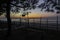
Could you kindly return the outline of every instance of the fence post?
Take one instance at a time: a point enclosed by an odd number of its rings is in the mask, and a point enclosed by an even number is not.
[[[40,18],[40,30],[41,28],[41,19],[43,18]]]
[[[41,29],[41,27],[42,23],[41,25],[42,21],[41,23],[42,16],[40,19],[40,29],[42,30],[41,35],[41,40],[44,40],[44,36],[43,29]]]
[[[28,22],[27,26],[29,27],[29,20],[28,11],[27,14],[27,24]]]
[[[28,28],[29,26],[29,17],[27,21],[28,21]]]
[[[57,26],[56,27],[58,33],[58,15],[57,17]]]
[[[20,19],[20,27],[21,25],[21,17]]]
[[[48,17],[47,20],[47,30],[46,30],[48,33]]]
[[[35,25],[35,18],[33,18],[33,25],[35,28],[36,23]]]

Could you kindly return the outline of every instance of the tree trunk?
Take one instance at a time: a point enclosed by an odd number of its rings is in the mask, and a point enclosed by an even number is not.
[[[11,32],[11,24],[10,13],[10,1],[7,2],[6,13],[7,20],[8,28],[7,33],[7,37],[10,36]]]

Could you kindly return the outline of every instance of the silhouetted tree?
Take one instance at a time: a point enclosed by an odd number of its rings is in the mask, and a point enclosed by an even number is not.
[[[14,3],[10,4],[16,7],[16,11],[20,10],[19,8],[22,8],[23,10],[24,11],[32,9],[35,9],[37,4],[39,1],[40,0],[15,0],[13,1],[17,3]],[[17,9],[18,9],[19,10],[17,10]],[[25,13],[26,13],[26,12],[25,11]]]
[[[23,9],[23,14],[22,15],[24,17],[25,15],[27,15],[32,12],[26,12],[27,10],[35,9],[36,8],[36,6],[39,1],[39,0],[14,0],[15,3],[12,2],[11,5],[13,5],[14,7],[16,7],[15,11],[18,12],[19,10],[21,10],[21,7]],[[21,21],[21,20],[20,20]],[[21,22],[20,22],[21,23]]]
[[[11,24],[10,13],[10,7],[11,9],[10,4],[11,0],[0,0],[0,8],[1,6],[0,10],[0,14],[2,14],[6,12],[6,16],[8,25],[8,31],[7,34],[8,32],[7,37],[10,35],[11,31]]]
[[[6,10],[6,14],[8,25],[8,32],[7,36],[10,36],[11,32],[11,23],[10,12],[10,8],[11,8],[10,4],[11,0],[8,0],[7,3]]]
[[[40,9],[41,7],[41,12],[43,9],[47,9],[44,11],[51,12],[55,12],[56,9],[58,11],[55,13],[60,13],[59,10],[60,12],[60,7],[57,3],[57,0],[42,0],[45,1],[38,6]]]

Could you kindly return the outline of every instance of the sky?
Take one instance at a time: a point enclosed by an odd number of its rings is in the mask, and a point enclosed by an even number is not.
[[[59,16],[59,18],[60,18],[60,14],[56,14],[55,12],[45,12],[44,10],[43,11],[40,11],[40,8],[32,9],[27,11],[31,11],[31,14],[28,15],[29,17],[42,17],[42,18],[49,18],[49,20],[56,20],[56,16]],[[39,0],[39,2],[37,4],[39,4],[37,6],[44,2],[43,0]],[[43,19],[44,21],[45,19]],[[25,16],[26,17],[27,15]],[[60,19],[59,20],[60,20]]]
[[[36,12],[40,13],[40,8],[34,8],[36,9],[27,10],[32,12]],[[37,6],[44,2],[43,0],[39,0],[39,3],[38,1]]]
[[[55,12],[50,12],[40,11],[40,8],[36,8],[36,9],[27,10],[32,12],[29,14],[28,13],[28,17],[36,17],[34,18],[38,17],[42,17],[42,20],[47,20],[44,18],[48,18],[50,20],[54,20],[52,21],[56,20],[56,16],[58,15],[59,17],[58,21],[59,19],[60,21],[60,14],[57,14]],[[20,18],[23,11],[21,13],[15,14],[11,14],[11,18]],[[38,2],[38,5],[44,2],[45,1],[41,0]],[[0,20],[4,20],[2,19],[1,18],[5,18],[5,16],[3,15],[1,15],[0,18]],[[25,17],[27,18],[27,14]],[[24,17],[23,16],[23,18],[24,18]]]
[[[54,15],[54,17],[58,15],[59,17],[60,15],[60,14],[56,14],[55,12],[50,12],[40,11],[40,8],[35,8],[37,9],[32,9],[27,11],[31,11],[31,14],[28,14],[29,17],[44,17],[42,18],[47,17],[53,17]],[[19,18],[23,11],[21,9],[21,13],[17,14],[14,14],[14,17],[18,17]],[[37,2],[38,5],[44,2],[43,0],[39,0],[38,4]],[[13,14],[10,16],[13,17]],[[27,16],[28,15],[24,16],[27,17]],[[0,16],[0,18],[1,18],[1,17]]]
[[[47,12],[43,10],[41,12],[41,8],[37,8],[37,7],[35,9],[27,10],[29,11],[37,13],[43,12]],[[37,6],[40,5],[41,3],[45,3],[44,2],[43,0],[39,0],[39,3],[38,1]],[[57,11],[53,8],[53,9],[55,12],[54,13]]]
[[[42,16],[45,15],[45,16],[50,16],[50,15],[57,16],[58,15],[59,16],[60,14],[58,14],[54,12],[47,12],[43,10],[43,11],[40,11],[41,10],[40,8],[32,9],[27,11],[31,11],[31,13],[44,14]],[[39,0],[39,2],[37,3],[39,5],[44,2],[43,0]],[[56,10],[55,11],[56,11]],[[46,14],[46,15],[45,14]],[[53,14],[54,14],[54,15]]]

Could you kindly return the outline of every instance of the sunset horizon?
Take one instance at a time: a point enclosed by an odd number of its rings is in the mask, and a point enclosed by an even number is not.
[[[16,14],[12,13],[10,14],[10,18],[46,18],[50,17],[59,16],[55,13],[51,12],[43,12],[37,13],[31,12],[33,13],[29,13],[27,16],[27,14],[24,16],[22,16],[22,13],[14,13]],[[5,15],[4,14],[0,16],[0,18],[5,18]]]

